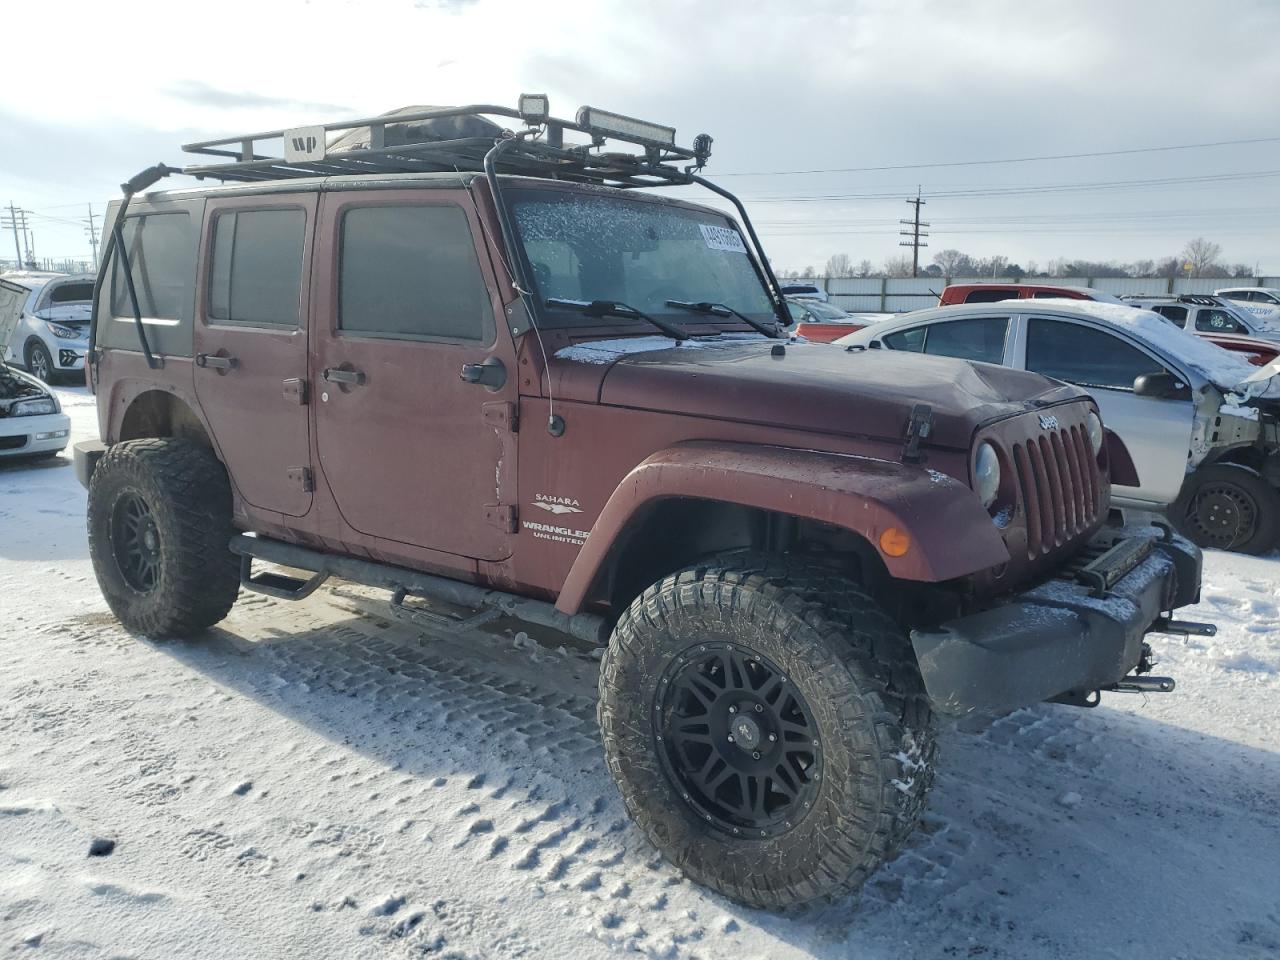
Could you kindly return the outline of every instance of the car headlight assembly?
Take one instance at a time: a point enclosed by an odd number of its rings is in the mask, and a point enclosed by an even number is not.
[[[998,454],[991,443],[983,442],[979,448],[975,460],[974,472],[975,478],[975,490],[984,508],[989,510],[996,501],[1001,487],[1001,468]]]
[[[79,339],[83,334],[75,328],[66,326],[52,322],[46,322],[46,325],[53,335],[61,339]]]
[[[15,401],[9,408],[9,416],[13,417],[51,414],[59,412],[58,404],[53,397],[41,397]]]
[[[1087,418],[1086,427],[1092,451],[1095,457],[1099,456],[1102,451],[1104,440],[1104,430],[1100,419],[1097,413],[1091,411]]]

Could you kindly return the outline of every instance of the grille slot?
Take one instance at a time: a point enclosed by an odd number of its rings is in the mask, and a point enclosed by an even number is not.
[[[1075,424],[1043,432],[1039,435],[1013,444],[1012,457],[1026,519],[1028,557],[1034,559],[1067,542],[1091,526],[1098,516],[1100,489],[1098,468],[1082,426]]]

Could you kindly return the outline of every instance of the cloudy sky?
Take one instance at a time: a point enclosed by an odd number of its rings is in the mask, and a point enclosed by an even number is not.
[[[928,255],[947,247],[1043,264],[1056,257],[1129,260],[1175,254],[1188,238],[1203,235],[1221,244],[1224,258],[1280,274],[1280,2],[1158,0],[1055,3],[888,0],[618,3],[394,0],[225,0],[198,16],[177,2],[49,2],[7,5],[0,22],[5,37],[5,82],[0,85],[0,202],[31,209],[39,256],[85,256],[89,241],[77,219],[115,195],[122,180],[155,161],[181,162],[181,141],[366,115],[408,104],[513,103],[520,91],[546,91],[559,116],[587,103],[675,125],[684,143],[703,130],[716,138],[709,172],[746,198],[776,266],[820,266],[831,252],[880,263],[898,253],[897,220],[912,212],[902,199],[921,186],[932,233]],[[1149,151],[1243,139],[1263,142]],[[1084,152],[1108,156],[1021,161]],[[0,255],[12,256],[12,237],[0,236]]]

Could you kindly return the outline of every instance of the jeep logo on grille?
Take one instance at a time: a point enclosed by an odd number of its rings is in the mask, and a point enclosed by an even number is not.
[[[1045,430],[1056,430],[1059,426],[1059,422],[1056,416],[1048,415],[1040,415],[1039,420],[1040,426]]]

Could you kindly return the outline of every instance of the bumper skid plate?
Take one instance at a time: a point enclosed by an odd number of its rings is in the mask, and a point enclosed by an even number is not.
[[[1072,574],[1042,584],[1011,598],[1008,603],[942,624],[934,629],[912,631],[912,640],[928,694],[936,711],[950,715],[1005,711],[1055,698],[1074,703],[1101,689],[1172,689],[1172,681],[1162,688],[1128,674],[1143,664],[1143,639],[1148,632],[1179,632],[1180,623],[1167,619],[1163,614],[1199,599],[1201,551],[1185,539],[1148,527],[1128,527],[1101,533],[1091,546],[1102,549],[1101,555]]]

